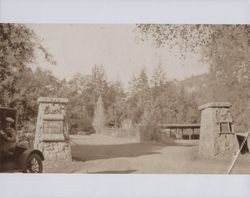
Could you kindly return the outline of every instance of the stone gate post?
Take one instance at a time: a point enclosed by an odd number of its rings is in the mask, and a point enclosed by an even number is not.
[[[56,98],[40,97],[38,100],[39,108],[35,134],[35,138],[34,147],[42,151],[46,160],[54,160],[71,161],[72,159],[71,152],[71,148],[69,140],[68,128],[65,119],[66,111],[65,107],[69,100],[65,98]]]
[[[199,106],[199,110],[201,111],[201,125],[200,130],[199,151],[199,155],[206,157],[225,156],[235,155],[239,147],[237,139],[235,134],[233,130],[233,123],[230,111],[231,104],[227,102],[218,102],[214,103],[209,103]]]

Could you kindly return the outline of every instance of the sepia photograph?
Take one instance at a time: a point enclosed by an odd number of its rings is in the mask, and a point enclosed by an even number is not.
[[[175,24],[35,24],[0,23],[0,173],[65,173],[98,174],[250,174],[250,169],[250,49],[250,25]]]

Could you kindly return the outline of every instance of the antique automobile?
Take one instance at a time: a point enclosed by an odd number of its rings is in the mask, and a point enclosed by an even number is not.
[[[43,165],[42,162],[44,159],[42,152],[36,149],[33,149],[28,147],[17,141],[16,144],[14,142],[14,148],[13,153],[9,154],[8,152],[7,154],[3,152],[3,141],[5,141],[1,135],[0,136],[0,172],[14,172],[35,173],[42,173],[43,169]],[[7,117],[11,117],[14,121],[14,123],[10,126],[17,132],[18,117],[18,113],[16,109],[12,108],[10,108],[0,107],[0,131],[1,129],[2,131],[6,116]]]

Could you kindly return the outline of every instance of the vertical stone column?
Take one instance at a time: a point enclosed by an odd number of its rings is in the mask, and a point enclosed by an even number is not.
[[[69,100],[65,98],[56,98],[40,97],[38,100],[39,108],[37,122],[36,126],[35,139],[34,147],[42,151],[46,160],[54,160],[71,161],[72,159],[71,152],[71,148],[70,144],[67,124],[65,120],[66,111],[65,107]]]
[[[233,131],[233,123],[230,111],[231,104],[226,102],[217,102],[215,103],[209,103],[199,106],[199,110],[201,111],[201,126],[200,130],[199,151],[200,156],[208,157],[223,156],[228,156],[233,155],[236,153],[239,146],[237,140],[235,133]]]

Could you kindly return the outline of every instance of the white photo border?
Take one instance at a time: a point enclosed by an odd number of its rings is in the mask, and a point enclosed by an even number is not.
[[[190,24],[200,23],[211,24],[249,24],[250,20],[250,0],[244,0],[165,0],[77,0],[44,0],[40,1],[36,0],[0,0],[0,22],[5,23],[86,23],[90,24],[97,23],[125,24],[138,23],[167,23]],[[38,175],[16,174],[0,174],[0,197],[7,198],[29,198],[33,197],[40,198],[50,197],[61,198],[72,197],[76,198],[81,197],[119,197],[123,198],[132,197],[204,197],[249,197],[250,191],[250,177],[247,175],[217,175],[151,174],[116,175],[106,174],[46,174]]]

